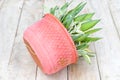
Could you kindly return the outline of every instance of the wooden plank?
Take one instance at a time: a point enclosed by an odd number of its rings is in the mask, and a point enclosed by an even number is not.
[[[118,36],[118,34],[115,27],[114,21],[112,19],[111,13],[110,12],[108,2],[110,1],[108,0],[109,1],[105,0],[89,0],[89,3],[90,1],[92,7],[97,14],[98,15],[96,16],[101,18],[101,24],[98,25],[100,26],[104,29],[101,32],[96,34],[97,35],[102,37],[103,39],[97,42],[96,42],[95,46],[97,54],[98,61],[100,73],[101,73],[101,80],[120,80],[120,61],[119,63],[120,59],[120,40]],[[116,23],[118,20],[115,21]]]
[[[0,80],[5,80],[7,75],[7,68],[9,60],[9,58],[11,54],[12,48],[14,42],[15,32],[16,34],[17,25],[19,20],[19,16],[20,16],[21,11],[20,7],[21,8],[23,4],[23,0],[8,0],[4,2],[4,4],[1,3],[2,5],[0,12],[0,39],[1,37],[0,42]]]
[[[110,10],[111,16],[112,18],[117,31],[118,31],[119,37],[120,35],[120,24],[119,26],[120,22],[120,19],[119,21],[120,15],[119,16],[120,12],[120,0],[110,0],[109,2],[108,0],[108,5]]]
[[[35,80],[62,80],[60,79],[65,80],[67,80],[67,68],[64,68],[64,69],[56,73],[51,75],[47,75],[43,73],[39,68],[37,74],[37,79]]]
[[[42,73],[40,69],[38,69],[37,76],[37,80],[67,80],[67,68],[64,69],[57,73],[52,75],[46,75],[43,73]],[[49,9],[54,6],[57,5],[61,5],[66,1],[62,0],[45,0],[44,6],[48,8]],[[46,13],[45,11],[44,13]]]
[[[90,65],[84,61],[85,60],[81,57],[80,57],[77,63],[78,64],[70,65],[68,71],[69,69],[69,80],[100,80],[99,77],[99,76],[96,63],[96,57],[92,58],[91,59],[92,63]]]
[[[5,0],[0,0],[0,8],[1,10],[3,3],[4,5]]]
[[[18,30],[16,36],[14,45],[10,61],[8,67],[8,75],[9,73],[8,79],[11,80],[35,80],[36,76],[36,65],[33,60],[25,46],[25,44],[23,42],[23,33],[26,28],[35,22],[39,19],[41,18],[43,9],[43,0],[27,0],[24,2],[24,6],[22,12],[20,21],[18,25]]]
[[[69,75],[68,73],[69,77],[69,80],[100,80],[98,68],[97,63],[96,57],[92,57],[91,60],[92,63],[90,65],[87,63],[85,61],[82,57],[80,57],[77,63],[78,64],[70,65],[68,69],[69,71]],[[88,2],[87,5],[85,7],[80,13],[81,14],[89,12],[94,12],[91,8],[91,7]],[[71,9],[74,5],[75,6],[82,1],[86,1],[84,0],[75,0],[71,5]],[[91,50],[95,52],[94,45],[95,44],[91,44],[90,49],[93,49]],[[68,1],[70,0],[66,0]]]

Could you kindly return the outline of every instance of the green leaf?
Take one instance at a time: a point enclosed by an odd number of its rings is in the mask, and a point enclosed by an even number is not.
[[[74,1],[72,0],[72,1],[68,3],[68,2],[64,4],[61,8],[61,11],[62,15],[61,15],[59,20],[62,22],[63,22],[63,18],[64,19],[67,12],[67,9],[69,5]]]
[[[84,42],[94,42],[101,39],[102,38],[96,37],[86,37],[84,40]]]
[[[71,36],[74,42],[75,41],[81,41],[85,39],[88,35],[89,34],[79,34],[77,35],[73,35]]]
[[[83,9],[86,4],[87,3],[82,2],[81,3],[77,5],[74,9],[70,11],[70,15],[74,16],[74,17]]]
[[[78,22],[82,22],[82,21],[91,19],[95,13],[86,13],[88,14],[83,14],[76,17],[75,18],[74,20]]]
[[[65,20],[63,23],[66,28],[66,29],[70,29],[69,28],[72,22],[73,18],[71,17],[68,18],[70,19]]]
[[[88,34],[82,34],[79,38],[74,41],[82,41],[87,38],[85,37],[88,37]]]
[[[70,3],[66,2],[68,3],[66,3],[61,7],[61,11],[63,11],[67,10],[68,7]]]
[[[91,60],[89,56],[87,55],[83,55],[83,56],[85,60],[86,62],[87,60],[87,63],[91,64]]]
[[[87,15],[85,14],[81,15],[80,15],[76,17],[75,17],[74,21],[77,22],[84,20],[82,19]]]
[[[95,13],[88,13],[86,17],[83,18],[83,20],[87,20],[92,18]]]
[[[71,2],[66,2],[61,8],[62,11],[66,10],[68,7],[73,1],[69,1]]]
[[[54,15],[54,11],[52,7],[50,10],[50,13]]]
[[[68,2],[64,4],[60,9],[60,21],[61,21],[63,17],[64,17],[66,12],[67,12],[67,9],[70,4],[70,2],[69,4]]]
[[[96,55],[93,53],[88,52],[90,53],[86,54],[90,57],[94,57]]]
[[[77,50],[79,55],[83,56],[83,58],[84,58],[86,62],[90,64],[91,62],[90,57],[86,54],[88,54],[86,51],[82,50]]]
[[[55,7],[50,9],[50,13],[54,15],[56,10],[60,9],[58,8],[60,7],[56,6]]]
[[[88,48],[89,44],[88,46],[88,43],[83,43],[77,46],[77,50],[82,49]]]
[[[86,3],[81,2],[81,3],[77,5],[74,9],[70,10],[66,15],[63,20],[63,23],[67,29],[68,29],[73,19],[83,8],[86,4]]]
[[[85,31],[94,27],[100,20],[90,20],[81,24],[81,28],[79,28],[83,31]]]
[[[73,40],[74,41],[75,41],[84,34],[76,34],[78,35],[73,35],[71,36]]]
[[[97,29],[93,29],[85,32],[85,34],[92,34],[102,29],[103,28],[95,28]]]
[[[78,51],[77,49],[78,54],[85,55],[87,55],[87,52],[84,50],[79,49]]]

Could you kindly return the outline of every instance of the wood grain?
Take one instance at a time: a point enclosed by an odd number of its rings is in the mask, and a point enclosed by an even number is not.
[[[108,6],[111,14],[111,18],[112,18],[114,24],[119,36],[120,36],[120,18],[119,20],[120,16],[119,13],[120,15],[120,0],[111,0],[109,1],[108,2]]]
[[[97,36],[101,36],[103,39],[95,43],[96,53],[97,51],[97,56],[99,67],[101,78],[101,80],[120,80],[120,61],[119,63],[120,59],[120,40],[116,29],[115,26],[113,19],[111,15],[111,13],[109,9],[110,4],[108,4],[109,2],[109,0],[108,1],[106,0],[89,0],[89,3],[90,1],[92,7],[96,13],[97,17],[101,18],[101,23],[99,25],[104,29],[101,32],[96,34]],[[116,0],[113,1],[117,2]],[[118,22],[118,20],[115,21]],[[99,3],[101,4],[98,4]]]
[[[4,4],[2,4],[0,12],[0,39],[1,37],[0,42],[0,80],[5,80],[7,77],[6,78],[7,74],[7,67],[9,62],[10,54],[11,56],[12,47],[14,42],[14,38],[15,36],[18,23],[20,14],[21,13],[21,9],[20,9],[23,5],[23,0],[19,1],[21,0],[7,0],[9,1],[5,1]]]
[[[24,3],[24,7],[23,7],[20,21],[18,25],[18,29],[15,39],[15,41],[11,57],[8,67],[8,75],[9,73],[8,79],[11,80],[35,80],[36,76],[36,65],[29,53],[23,42],[23,33],[26,28],[41,18],[43,9],[43,0],[26,0]]]

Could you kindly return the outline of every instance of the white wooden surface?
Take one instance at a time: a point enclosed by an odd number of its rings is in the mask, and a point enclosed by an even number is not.
[[[101,18],[101,22],[95,27],[101,27],[104,29],[103,30],[95,34],[96,35],[102,37],[103,39],[99,41],[94,44],[91,44],[91,49],[96,52],[96,57],[92,57],[92,64],[90,65],[85,62],[82,58],[80,58],[77,64],[71,65],[59,72],[53,75],[46,75],[43,73],[41,71],[34,62],[24,45],[22,38],[23,35],[23,31],[30,25],[40,19],[45,11],[44,7],[49,7],[49,8],[56,5],[61,5],[65,2],[71,0],[0,0],[0,80],[120,80],[120,0],[86,0],[88,4],[83,12],[96,12],[95,18]],[[76,5],[81,1],[85,1],[83,0],[74,0],[70,8],[71,8]]]
[[[4,5],[3,3],[0,10],[0,79],[3,80],[8,77],[5,76],[7,76],[8,66],[11,54],[12,54],[13,46],[16,33],[17,28],[19,21],[21,12],[21,8],[23,4],[23,0],[7,0],[9,1],[4,1]]]

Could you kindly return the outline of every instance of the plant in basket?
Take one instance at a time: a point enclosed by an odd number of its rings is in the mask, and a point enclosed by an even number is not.
[[[60,7],[56,6],[50,9],[50,13],[44,14],[43,18],[37,22],[27,28],[24,33],[23,38],[26,45],[30,53],[37,64],[42,70],[43,72],[47,74],[51,74],[55,73],[59,71],[65,67],[73,63],[76,63],[79,56],[81,56],[89,63],[91,63],[90,58],[90,57],[95,55],[93,53],[90,49],[89,51],[89,44],[92,42],[94,42],[100,39],[99,37],[94,37],[90,34],[92,34],[102,29],[100,28],[94,28],[94,26],[101,20],[97,19],[96,20],[92,19],[94,13],[91,13],[79,14],[86,4],[85,2],[81,2],[74,8],[70,10],[67,10],[68,6],[69,8],[70,3],[66,3],[62,6]]]

